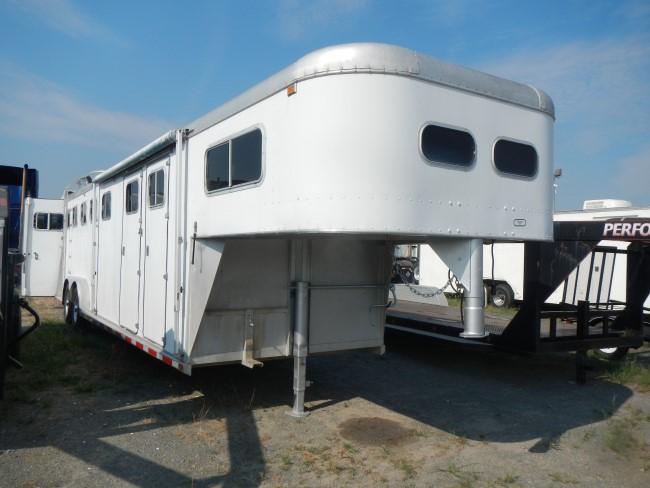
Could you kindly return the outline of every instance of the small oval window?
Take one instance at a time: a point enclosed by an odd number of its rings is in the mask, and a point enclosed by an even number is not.
[[[476,146],[472,135],[465,131],[434,125],[427,125],[423,130],[421,136],[421,149],[424,156],[431,162],[443,163],[467,167],[471,165],[475,158]]]
[[[535,175],[537,171],[538,161],[537,153],[534,147],[530,145],[501,139],[496,142],[494,148],[494,163],[496,168],[500,171],[504,173],[520,176],[531,177]]]

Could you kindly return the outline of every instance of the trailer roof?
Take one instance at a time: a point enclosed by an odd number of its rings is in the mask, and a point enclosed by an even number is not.
[[[414,78],[511,103],[542,112],[555,117],[554,105],[550,97],[544,92],[531,86],[504,79],[475,70],[444,62],[431,57],[399,46],[376,43],[353,43],[333,46],[320,49],[308,54],[289,66],[190,124],[188,128],[194,133],[200,132],[246,108],[284,89],[291,84],[312,78],[338,74],[371,73],[394,75]]]
[[[317,77],[341,74],[372,73],[410,77],[514,104],[544,113],[554,118],[555,114],[553,102],[547,94],[531,86],[515,82],[467,68],[447,63],[402,47],[377,43],[354,43],[327,47],[308,54],[289,66],[191,123],[186,127],[191,135],[199,133],[297,82]],[[94,181],[103,181],[135,164],[175,141],[174,131],[170,131],[96,177]]]

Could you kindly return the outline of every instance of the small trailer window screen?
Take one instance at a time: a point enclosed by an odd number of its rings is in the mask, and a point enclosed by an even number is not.
[[[73,226],[77,226],[78,224],[77,212],[77,208],[75,205],[72,210],[72,224]]]
[[[47,230],[48,226],[48,214],[44,213],[36,213],[34,216],[34,228],[40,230]]]
[[[81,205],[80,209],[80,213],[81,225],[85,225],[87,221],[86,208],[86,204],[84,201]]]
[[[108,192],[102,195],[102,203],[101,214],[102,220],[109,220],[111,217],[111,192]]]
[[[155,207],[162,206],[164,202],[165,193],[164,182],[165,177],[163,168],[149,175],[148,183],[148,187],[149,207]]]
[[[423,130],[421,136],[421,149],[424,156],[431,162],[449,164],[466,167],[470,166],[473,162],[475,158],[476,146],[472,135],[467,132],[455,129],[433,125],[427,125]]]
[[[51,213],[53,214],[49,214],[49,229],[52,230],[62,230],[63,228],[63,214],[55,213]]]
[[[262,130],[256,129],[210,149],[207,154],[206,165],[206,187],[208,191],[213,191],[260,181],[262,170]]]
[[[532,177],[537,173],[538,157],[535,148],[531,145],[505,140],[499,140],[495,143],[494,150],[494,163],[496,168],[501,172],[519,176]]]
[[[125,206],[127,214],[135,213],[138,209],[139,197],[139,188],[138,181],[136,180],[126,185],[126,197]]]
[[[93,200],[90,200],[89,203],[89,219],[92,224],[93,216]]]

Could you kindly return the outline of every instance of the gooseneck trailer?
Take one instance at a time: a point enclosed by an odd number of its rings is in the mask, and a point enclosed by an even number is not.
[[[253,367],[273,358],[294,357],[294,415],[303,415],[307,355],[353,349],[383,350],[384,325],[394,244],[427,243],[435,248],[465,287],[465,337],[484,338],[482,267],[482,240],[552,241],[553,105],[549,97],[535,88],[446,63],[400,47],[378,44],[351,44],[325,48],[312,53],[191,124],[165,134],[107,170],[79,180],[66,194],[61,288],[67,319],[75,324],[82,316],[105,327],[140,349],[188,374],[196,367],[233,362]],[[396,175],[409,175],[408,185],[396,184]]]

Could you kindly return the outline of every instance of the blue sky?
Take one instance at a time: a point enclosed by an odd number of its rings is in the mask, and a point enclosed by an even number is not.
[[[58,196],[70,181],[90,171],[108,167],[170,128],[182,126],[316,48],[339,43],[369,41],[397,44],[454,63],[539,86],[553,97],[557,109],[555,165],[564,169],[557,196],[557,208],[577,208],[588,198],[626,198],[637,204],[650,204],[650,0],[610,1],[416,1],[344,0],[210,1],[102,2],[74,0],[0,0],[0,164],[28,164],[41,170],[41,196]]]

